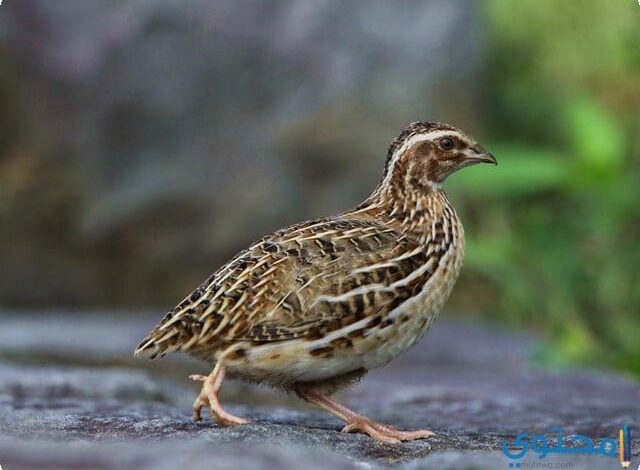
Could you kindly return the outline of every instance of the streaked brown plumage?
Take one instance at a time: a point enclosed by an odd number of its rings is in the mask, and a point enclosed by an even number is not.
[[[272,233],[235,256],[171,311],[141,343],[135,353],[156,357],[178,350],[217,365],[209,376],[191,376],[205,385],[194,406],[194,417],[199,420],[201,407],[208,404],[215,419],[224,426],[247,422],[223,411],[216,397],[226,371],[233,377],[265,383],[295,391],[301,398],[323,407],[348,423],[344,430],[365,432],[376,439],[393,442],[430,436],[430,431],[403,432],[373,422],[331,401],[327,395],[359,379],[366,371],[386,364],[421,338],[447,299],[460,271],[464,250],[463,228],[440,185],[451,172],[478,162],[495,162],[494,158],[463,132],[447,124],[418,122],[407,127],[390,145],[382,179],[373,194],[359,206],[337,216],[298,224]]]

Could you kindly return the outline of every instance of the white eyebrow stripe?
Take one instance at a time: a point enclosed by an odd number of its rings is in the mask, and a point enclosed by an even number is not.
[[[454,136],[459,139],[463,141],[468,145],[472,145],[474,143],[459,132],[454,130],[440,130],[436,131],[432,131],[425,134],[419,134],[412,137],[408,140],[402,146],[395,151],[392,157],[392,162],[396,157],[396,156],[402,153],[415,144],[419,142],[425,141],[436,140],[440,138],[450,136],[448,137]]]
[[[409,147],[418,142],[429,140],[435,140],[442,137],[454,135],[462,137],[459,132],[452,130],[436,130],[425,133],[418,134],[412,137],[406,141],[404,145],[394,152],[394,157],[398,152],[406,150]]]

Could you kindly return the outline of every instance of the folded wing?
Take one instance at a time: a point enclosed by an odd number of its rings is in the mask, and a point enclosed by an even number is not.
[[[427,244],[419,244],[396,231],[369,220],[324,219],[294,226],[271,234],[237,255],[208,279],[169,313],[138,347],[135,354],[145,354],[153,357],[177,350],[186,351],[197,356],[211,356],[234,342],[245,341],[260,343],[308,338],[313,339],[367,317],[382,319],[386,314],[417,293],[432,274],[446,247],[434,240]]]

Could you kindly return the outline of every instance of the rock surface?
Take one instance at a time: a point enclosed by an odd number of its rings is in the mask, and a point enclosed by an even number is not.
[[[439,323],[418,346],[383,370],[373,372],[343,398],[349,405],[379,420],[404,428],[429,427],[438,433],[432,439],[398,445],[380,444],[360,435],[340,433],[341,424],[332,417],[305,406],[293,398],[243,384],[227,383],[223,397],[232,412],[251,418],[251,425],[221,430],[206,419],[198,424],[191,421],[189,407],[197,388],[185,378],[191,372],[205,372],[207,367],[178,357],[154,363],[133,360],[129,351],[152,324],[155,317],[120,318],[115,323],[108,313],[91,316],[5,316],[0,336],[0,464],[4,469],[21,468],[223,468],[376,468],[396,464],[406,468],[508,468],[509,461],[500,452],[501,441],[511,442],[519,432],[548,434],[553,426],[563,427],[565,434],[580,433],[595,439],[613,436],[622,422],[639,423],[639,384],[625,378],[595,371],[551,372],[534,368],[526,359],[535,342],[527,336],[461,323]],[[573,462],[576,468],[615,468],[616,461],[599,456],[548,456],[543,463]],[[640,448],[632,442],[632,454],[637,458]],[[524,462],[537,462],[537,456],[529,454]]]

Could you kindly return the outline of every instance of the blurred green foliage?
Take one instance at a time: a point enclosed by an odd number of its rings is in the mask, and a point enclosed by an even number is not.
[[[473,273],[464,282],[489,282],[492,296],[483,309],[495,312],[496,320],[532,325],[551,335],[552,345],[540,357],[551,363],[595,363],[617,367],[640,375],[640,90],[640,6],[634,1],[591,0],[587,2],[540,0],[492,0],[484,4],[486,27],[490,37],[485,96],[488,128],[495,141],[486,143],[499,160],[499,168],[479,168],[456,175],[451,182],[452,191],[463,203],[466,218],[473,220],[473,230],[468,234],[467,267]]]

